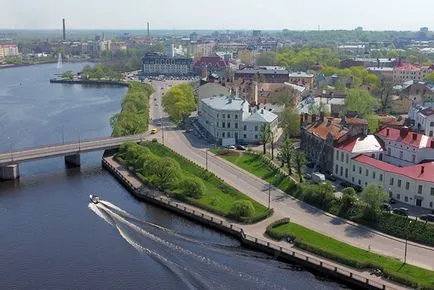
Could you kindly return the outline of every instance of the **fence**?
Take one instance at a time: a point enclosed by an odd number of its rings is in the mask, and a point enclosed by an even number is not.
[[[154,197],[143,193],[136,187],[123,175],[114,167],[103,158],[103,166],[106,168],[122,181],[135,196],[149,201],[165,208],[182,214],[195,220],[226,232],[240,239],[242,243],[263,251],[267,253],[301,263],[308,266],[314,267],[322,271],[339,277],[365,287],[373,287],[379,289],[388,289],[393,290],[399,288],[394,288],[379,281],[374,279],[370,279],[357,273],[352,272],[349,268],[342,268],[332,264],[328,263],[321,259],[306,255],[299,251],[285,248],[268,241],[246,234],[242,228],[222,219],[207,214],[200,210],[195,209],[183,204],[170,200],[165,197]]]

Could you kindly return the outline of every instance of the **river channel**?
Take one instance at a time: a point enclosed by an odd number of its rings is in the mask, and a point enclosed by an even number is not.
[[[278,289],[338,289],[344,286],[314,275],[297,266],[276,261],[264,254],[243,248],[237,240],[159,208],[136,200],[107,172],[101,168],[102,151],[82,155],[82,168],[67,169],[62,158],[47,159],[20,164],[21,180],[14,182],[0,182],[0,289]],[[49,64],[0,70],[0,152],[12,152],[23,148],[109,136],[111,132],[108,118],[120,110],[120,104],[126,88],[92,87],[73,85],[49,84],[49,78],[62,71],[70,70],[79,72],[85,64],[63,64],[62,70],[57,69],[56,64]],[[88,196],[92,193],[100,195],[104,202],[97,205],[89,204]]]

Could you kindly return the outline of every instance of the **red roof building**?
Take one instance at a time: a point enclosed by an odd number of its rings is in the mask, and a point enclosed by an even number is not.
[[[207,69],[209,73],[214,72],[223,71],[229,68],[229,64],[222,58],[218,56],[209,56],[205,57],[201,57],[198,61],[196,61],[193,66],[193,69],[195,72],[199,72],[203,69]]]

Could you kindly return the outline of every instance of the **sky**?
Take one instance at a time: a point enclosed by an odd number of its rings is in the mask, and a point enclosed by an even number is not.
[[[61,29],[61,19],[65,17],[68,29],[146,29],[146,22],[150,22],[151,29],[204,29],[208,30],[243,29],[281,30],[286,28],[292,30],[309,30],[348,29],[353,29],[360,26],[365,30],[417,30],[424,26],[434,31],[434,18],[431,14],[434,10],[434,0],[309,0],[271,0],[267,1],[249,0],[223,0],[215,1],[193,0],[40,0],[0,0],[0,29]]]

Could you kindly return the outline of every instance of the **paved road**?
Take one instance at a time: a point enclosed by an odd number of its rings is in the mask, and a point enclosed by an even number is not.
[[[295,222],[314,230],[363,249],[370,249],[375,252],[402,260],[404,256],[405,241],[376,232],[364,227],[330,215],[293,198],[278,189],[272,189],[271,205],[277,217],[289,217]],[[265,205],[268,205],[268,184],[260,179],[226,161],[208,153],[208,169],[242,192]],[[204,167],[206,163],[206,149],[209,145],[198,139],[190,133],[186,133],[167,126],[164,131],[165,144],[177,152]],[[434,248],[423,246],[413,243],[408,243],[407,262],[434,270]],[[165,112],[155,111],[159,106],[152,105],[152,115],[161,118],[166,118]],[[162,134],[160,132],[155,136],[160,139]],[[159,101],[158,90],[156,96]]]
[[[12,152],[0,153],[0,165],[5,165],[38,159],[81,153],[117,148],[121,144],[126,141],[139,141],[145,138],[149,133],[138,135],[114,138],[114,137],[90,140],[74,143],[52,145]]]

